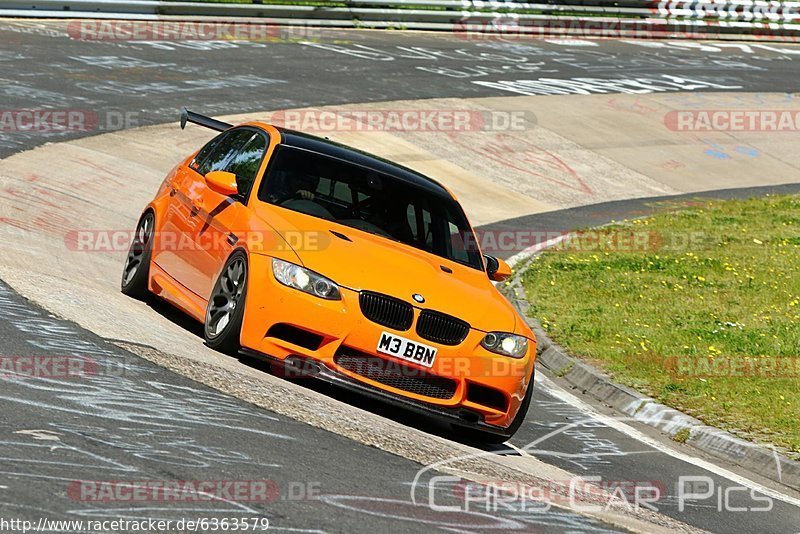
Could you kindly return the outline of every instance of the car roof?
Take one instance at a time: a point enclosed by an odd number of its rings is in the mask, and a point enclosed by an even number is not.
[[[418,172],[375,155],[323,138],[301,132],[280,127],[274,127],[280,132],[282,139],[281,144],[310,151],[365,167],[401,180],[437,195],[443,196],[451,200],[455,199],[446,188],[434,180]]]

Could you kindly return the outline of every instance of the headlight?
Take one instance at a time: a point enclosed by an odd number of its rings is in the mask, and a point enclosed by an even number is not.
[[[498,332],[491,332],[486,334],[481,343],[481,345],[489,351],[519,359],[524,357],[528,349],[528,339],[522,336],[508,333]]]
[[[294,288],[324,299],[333,300],[340,300],[341,296],[338,285],[329,279],[321,275],[297,265],[274,258],[272,262],[274,277],[282,284]]]

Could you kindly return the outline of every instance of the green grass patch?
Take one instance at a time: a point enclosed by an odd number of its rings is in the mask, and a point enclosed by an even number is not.
[[[592,245],[596,241],[573,241],[536,259],[522,278],[531,304],[530,312],[559,344],[611,374],[615,379],[710,424],[759,441],[770,442],[800,454],[799,394],[800,342],[800,196],[772,196],[756,199],[717,202],[608,227],[604,245]]]
[[[676,432],[672,437],[673,441],[680,443],[686,443],[690,436],[690,429],[684,428]]]

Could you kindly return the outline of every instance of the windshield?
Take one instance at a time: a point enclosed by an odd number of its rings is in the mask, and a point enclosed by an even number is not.
[[[391,239],[482,271],[483,266],[474,235],[459,204],[451,198],[438,195],[394,177],[334,158],[301,149],[279,145],[270,165],[268,173],[259,192],[259,198],[266,202]]]

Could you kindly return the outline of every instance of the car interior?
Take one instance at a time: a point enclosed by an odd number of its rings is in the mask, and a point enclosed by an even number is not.
[[[388,238],[467,265],[481,269],[480,257],[475,246],[469,248],[468,243],[475,243],[472,231],[454,200],[436,196],[414,185],[360,166],[323,155],[283,146],[279,148],[258,197],[272,204]]]

